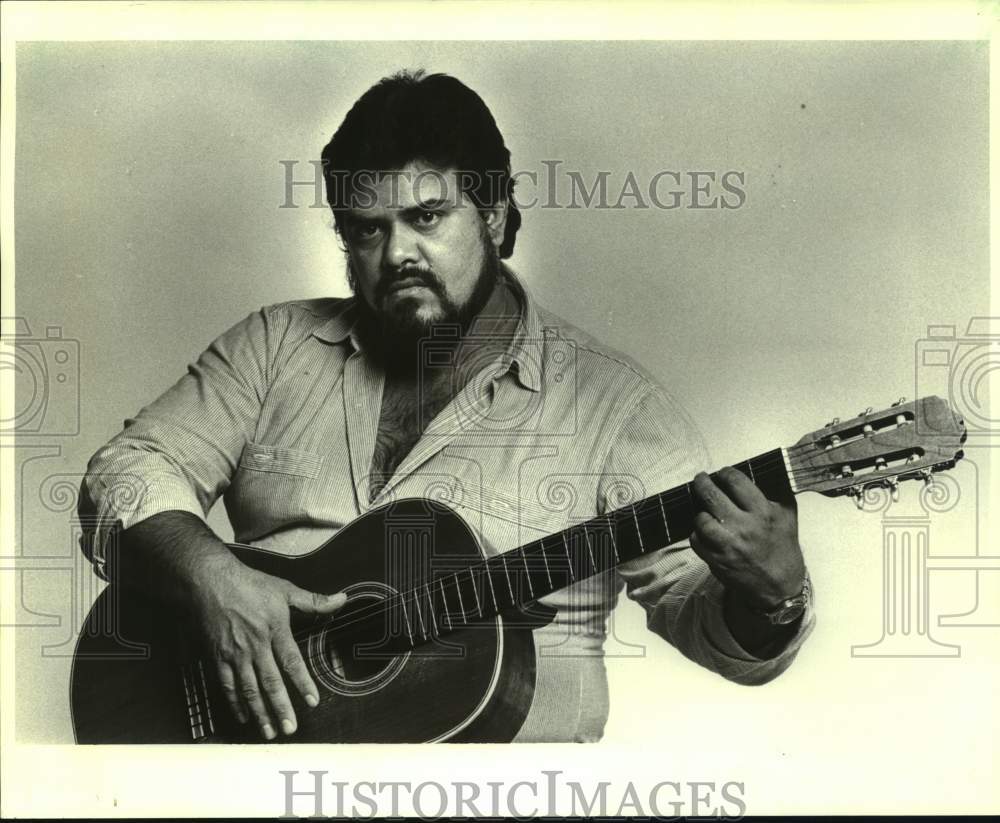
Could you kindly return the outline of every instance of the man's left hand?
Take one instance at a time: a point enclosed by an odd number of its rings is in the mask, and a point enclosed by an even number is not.
[[[772,501],[743,473],[730,466],[719,471],[714,479],[704,472],[697,474],[691,485],[696,499],[703,508],[694,517],[694,530],[690,539],[693,550],[707,563],[713,573],[731,593],[752,609],[769,610],[801,591],[806,572],[804,560],[798,539],[797,510],[794,496],[790,494],[777,501]]]

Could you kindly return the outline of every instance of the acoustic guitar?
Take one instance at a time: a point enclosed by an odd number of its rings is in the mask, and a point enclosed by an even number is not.
[[[459,514],[438,502],[405,498],[366,513],[309,554],[292,558],[238,543],[229,547],[246,565],[321,593],[347,592],[348,603],[334,615],[293,623],[294,634],[321,695],[318,707],[308,708],[293,695],[299,729],[282,742],[507,742],[516,735],[532,703],[536,674],[532,630],[546,623],[555,612],[537,602],[539,597],[690,536],[696,507],[687,484],[663,492],[504,553],[487,553]],[[153,600],[111,583],[98,597],[78,639],[71,676],[70,697],[75,735],[78,743],[155,743],[260,742],[254,724],[240,725],[234,719],[216,681],[214,664],[199,657],[197,626]],[[928,397],[825,425],[789,447],[772,450],[735,466],[769,496],[811,491],[830,496],[851,495],[861,504],[866,488],[888,486],[895,496],[898,482],[950,468],[962,457],[965,424],[940,397]]]

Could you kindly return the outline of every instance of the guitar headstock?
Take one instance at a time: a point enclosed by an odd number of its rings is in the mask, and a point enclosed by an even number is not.
[[[895,498],[899,481],[920,478],[929,480],[933,472],[949,469],[963,456],[961,447],[966,439],[966,429],[963,421],[941,397],[931,396],[907,403],[901,399],[888,408],[875,412],[871,408],[848,420],[835,419],[825,426],[805,436],[786,451],[789,472],[796,492],[815,491],[829,496],[852,495],[860,502],[865,487],[882,486],[891,489]]]

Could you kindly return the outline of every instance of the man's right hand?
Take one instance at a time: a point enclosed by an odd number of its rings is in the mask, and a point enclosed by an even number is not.
[[[190,596],[204,633],[209,653],[215,661],[221,686],[238,721],[244,723],[253,716],[265,740],[274,739],[277,729],[288,736],[296,731],[297,721],[285,684],[284,673],[310,707],[318,704],[318,691],[292,633],[290,620],[292,608],[307,614],[328,615],[342,607],[347,600],[344,594],[325,595],[306,591],[289,582],[248,567],[227,551],[206,557],[192,567]]]
[[[157,595],[187,613],[193,612],[202,628],[221,683],[237,720],[245,723],[252,715],[265,739],[274,739],[278,730],[290,735],[296,728],[296,718],[282,676],[287,676],[308,706],[318,703],[318,692],[291,632],[291,608],[312,615],[330,615],[346,603],[345,594],[325,595],[306,591],[285,580],[254,570],[242,563],[201,518],[187,511],[171,510],[155,514],[123,530],[120,546],[108,556],[108,577],[136,591]]]

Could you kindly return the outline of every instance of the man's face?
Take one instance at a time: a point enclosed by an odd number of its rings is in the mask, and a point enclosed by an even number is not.
[[[455,171],[441,171],[418,161],[369,181],[357,194],[355,205],[345,213],[344,236],[353,288],[383,331],[401,343],[426,333],[434,323],[457,323],[464,326],[484,305],[492,290],[500,266],[496,250],[503,237],[504,211],[502,207],[481,214],[460,190]]]

